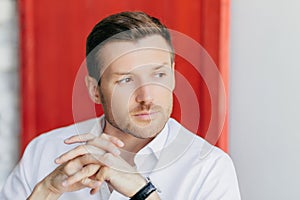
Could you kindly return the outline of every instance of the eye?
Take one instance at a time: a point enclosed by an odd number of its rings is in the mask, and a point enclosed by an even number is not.
[[[132,78],[127,77],[125,78],[124,78],[120,80],[117,81],[118,84],[122,84],[131,82],[132,80],[133,82]]]
[[[166,77],[166,73],[162,72],[159,72],[155,74],[155,77],[160,78],[164,77],[165,75]]]

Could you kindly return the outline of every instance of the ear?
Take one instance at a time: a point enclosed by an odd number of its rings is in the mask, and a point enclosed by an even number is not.
[[[97,104],[101,104],[101,100],[99,91],[98,86],[99,88],[98,83],[95,78],[92,77],[88,75],[85,78],[86,87],[87,87],[91,100]]]

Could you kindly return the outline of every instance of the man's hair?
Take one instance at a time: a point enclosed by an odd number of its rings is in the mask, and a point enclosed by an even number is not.
[[[163,37],[166,41],[170,48],[171,56],[171,62],[174,63],[174,57],[173,46],[171,40],[170,34],[166,26],[161,23],[157,18],[149,16],[145,13],[141,12],[122,12],[117,14],[111,15],[107,17],[102,20],[97,24],[95,26],[87,38],[86,47],[86,59],[89,75],[99,81],[100,79],[101,68],[103,63],[99,60],[99,56],[97,56],[101,47],[108,42],[113,41],[136,41],[143,38],[147,36],[155,35],[159,35]]]

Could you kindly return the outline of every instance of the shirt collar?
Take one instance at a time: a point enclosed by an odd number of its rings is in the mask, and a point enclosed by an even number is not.
[[[105,126],[105,118],[103,114],[101,117],[100,115],[100,117],[96,119],[96,122],[92,128],[90,132],[91,133],[96,136],[98,136],[102,133]]]
[[[163,150],[167,140],[169,131],[168,123],[167,122],[161,132],[157,134],[157,136],[149,143],[144,147],[137,153],[138,155],[142,154],[146,154],[153,153],[155,156],[157,160],[158,160],[162,151]]]

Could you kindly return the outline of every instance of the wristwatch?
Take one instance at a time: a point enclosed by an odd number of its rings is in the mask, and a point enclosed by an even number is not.
[[[133,196],[129,199],[132,200],[144,200],[153,192],[157,190],[157,189],[152,183],[149,177],[145,178],[147,179],[147,184],[142,188]]]

